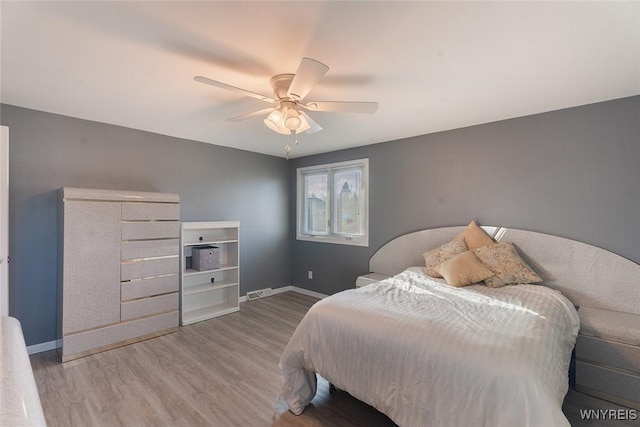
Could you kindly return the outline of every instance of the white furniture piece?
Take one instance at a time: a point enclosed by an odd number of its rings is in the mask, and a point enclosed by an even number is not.
[[[61,356],[64,362],[98,352],[172,332],[177,330],[179,317],[179,259],[180,207],[178,194],[70,188],[59,189],[59,252],[60,256],[59,281],[59,336],[62,340]]]
[[[46,426],[46,423],[23,335],[20,322],[13,317],[4,316],[0,318],[0,393],[1,398],[0,411],[0,426],[24,427],[31,426]]]
[[[8,211],[9,189],[8,181],[9,177],[9,129],[5,126],[0,126],[0,316],[9,316],[9,291],[8,272],[9,268],[8,264],[9,260],[8,249],[8,234],[9,228]]]
[[[181,312],[181,325],[187,325],[234,312],[239,311],[239,229],[240,225],[238,221],[214,221],[212,222],[183,222],[181,234]],[[214,246],[218,248],[220,256],[220,267],[212,270],[198,271],[192,268],[191,264],[193,248],[199,246]]]
[[[581,321],[581,329],[576,342],[576,390],[635,409],[640,410],[640,315],[593,308],[583,306],[579,310]]]
[[[365,275],[359,276],[356,280],[356,288],[359,288],[388,278],[392,276],[380,273],[370,273]]]

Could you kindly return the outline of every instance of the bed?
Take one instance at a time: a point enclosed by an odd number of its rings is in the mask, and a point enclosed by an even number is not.
[[[576,307],[583,304],[596,308],[632,312],[637,310],[637,290],[638,265],[608,251],[568,239],[533,232],[495,227],[482,227],[497,242],[513,242],[521,256],[543,279],[543,283],[492,288],[479,284],[458,288],[447,285],[443,279],[434,279],[425,274],[422,253],[454,238],[465,227],[448,227],[411,233],[393,240],[378,250],[370,260],[370,271],[390,277],[359,289],[344,291],[321,300],[311,308],[292,336],[280,360],[282,396],[293,413],[300,414],[315,396],[317,372],[334,385],[384,413],[400,426],[514,426],[569,426],[561,408],[568,386],[568,369],[580,323]]]

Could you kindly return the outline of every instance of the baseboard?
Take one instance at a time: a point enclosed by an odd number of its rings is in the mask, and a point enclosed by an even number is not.
[[[296,292],[306,295],[321,299],[328,297],[328,295],[313,291],[295,286],[289,286],[290,290]]]
[[[272,289],[270,296],[280,293],[291,291],[314,297],[320,299],[327,297],[328,295],[309,290],[295,286],[290,285]],[[29,355],[57,349],[62,346],[62,340],[55,340],[47,342],[32,345],[27,347],[27,351]],[[246,302],[247,300],[246,294],[238,299],[241,302]]]
[[[288,291],[293,291],[292,286],[285,286],[277,288],[273,288],[268,296],[271,296],[280,293]],[[239,302],[244,302],[248,301],[247,296],[245,295],[239,298]]]
[[[62,346],[62,340],[54,340],[52,341],[46,342],[32,345],[27,347],[27,351],[29,355],[30,355],[47,351],[54,350]]]
[[[287,285],[289,286],[285,286],[277,288],[273,288],[269,296],[289,291],[297,292],[306,295],[314,297],[320,299],[327,297],[328,295],[309,290],[291,285]],[[246,295],[239,298],[239,302],[246,302],[247,298]]]

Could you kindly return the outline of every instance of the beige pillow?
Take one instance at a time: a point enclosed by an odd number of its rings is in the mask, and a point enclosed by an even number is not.
[[[438,278],[443,277],[434,269],[443,262],[451,258],[460,253],[468,251],[468,248],[463,238],[457,238],[423,254],[426,264],[427,273],[429,276]]]
[[[437,272],[441,274],[449,285],[457,287],[465,286],[482,281],[491,277],[495,274],[480,262],[472,250],[457,255],[436,267]]]
[[[481,247],[473,250],[474,253],[483,264],[496,274],[496,275],[485,280],[485,284],[490,287],[500,287],[508,284],[525,283],[537,283],[543,281],[520,257],[512,243],[506,242]]]
[[[466,229],[455,238],[464,238],[466,244],[470,251],[480,247],[494,243],[493,239],[480,227],[475,223],[477,222],[473,221],[465,228]]]

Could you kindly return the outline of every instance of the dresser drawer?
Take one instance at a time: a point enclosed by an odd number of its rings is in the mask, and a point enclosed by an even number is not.
[[[579,334],[576,343],[576,358],[580,360],[606,366],[625,370],[640,375],[640,347],[611,341],[586,335]]]
[[[180,216],[180,204],[160,203],[122,203],[122,220],[179,220]]]
[[[144,298],[128,302],[123,302],[121,305],[121,319],[122,321],[140,317],[143,317],[159,313],[171,311],[179,309],[179,297],[177,292],[170,294]]]
[[[175,292],[179,291],[179,277],[176,273],[171,275],[145,279],[141,279],[128,282],[123,282],[121,285],[121,300],[125,301],[145,297]]]
[[[636,408],[640,408],[640,376],[629,373],[590,364],[586,362],[576,361],[576,389],[591,394],[597,395],[612,401]]]
[[[122,242],[121,251],[121,260],[130,260],[175,255],[179,254],[179,239],[162,239],[160,240],[153,240],[131,241]]]
[[[178,273],[179,269],[179,256],[173,256],[175,257],[124,262],[121,265],[121,281],[155,277],[169,274]]]
[[[62,358],[63,362],[94,353],[156,336],[161,333],[171,332],[178,329],[179,311],[175,311],[159,315],[116,324],[102,328],[71,335],[63,336]]]
[[[168,221],[144,222],[122,222],[122,240],[162,239],[165,238],[178,238],[180,231],[180,225],[179,221]]]

